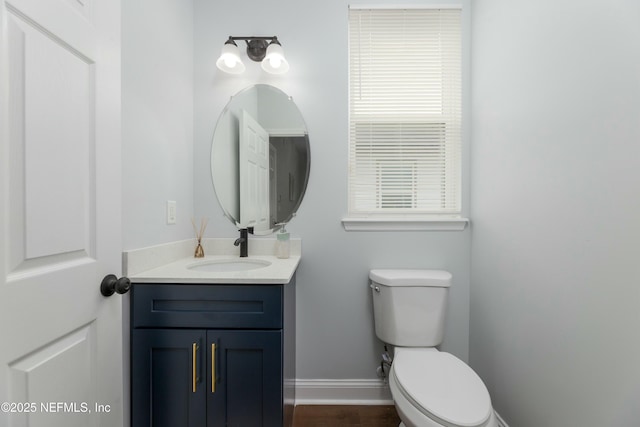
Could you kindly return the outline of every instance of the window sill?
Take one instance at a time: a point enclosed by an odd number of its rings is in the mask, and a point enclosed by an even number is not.
[[[464,230],[469,222],[469,218],[421,218],[391,217],[351,217],[342,219],[343,228],[347,231],[460,231]]]

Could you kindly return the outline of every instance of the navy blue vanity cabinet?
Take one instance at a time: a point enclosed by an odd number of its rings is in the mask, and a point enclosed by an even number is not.
[[[131,357],[132,427],[291,427],[293,415],[295,367],[295,276],[289,284],[277,285],[158,284],[136,283],[132,286],[131,305]]]
[[[206,341],[206,331],[198,330],[151,329],[133,329],[132,334],[132,426],[174,427],[172,426],[201,427],[205,425],[203,420],[206,412],[206,399],[203,370],[204,366],[202,354]],[[195,369],[191,365],[196,361]]]

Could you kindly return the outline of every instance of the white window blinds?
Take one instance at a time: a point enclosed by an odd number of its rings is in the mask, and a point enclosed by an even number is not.
[[[460,214],[461,95],[461,22],[459,9],[349,9],[349,20],[350,147],[349,154],[349,215],[394,214]]]

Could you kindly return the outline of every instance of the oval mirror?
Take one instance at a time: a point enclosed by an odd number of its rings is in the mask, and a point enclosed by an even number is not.
[[[211,170],[214,187],[218,200],[227,217],[239,228],[253,228],[255,234],[268,234],[278,229],[277,224],[286,223],[295,215],[305,193],[310,169],[310,149],[308,133],[301,113],[290,97],[280,90],[270,85],[258,84],[245,89],[232,97],[219,118],[213,136],[211,155]]]

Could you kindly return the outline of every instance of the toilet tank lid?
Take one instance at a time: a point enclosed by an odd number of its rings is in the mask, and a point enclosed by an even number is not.
[[[452,280],[452,276],[449,272],[442,270],[410,269],[375,269],[370,271],[369,278],[374,282],[382,285],[391,286],[418,286],[441,287],[450,287]]]

